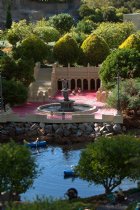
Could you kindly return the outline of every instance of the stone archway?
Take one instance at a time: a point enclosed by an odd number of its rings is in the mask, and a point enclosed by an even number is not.
[[[90,81],[90,90],[95,90],[95,81],[96,80],[92,79]]]
[[[77,79],[77,88],[82,88],[82,84],[81,79]]]
[[[97,79],[97,91],[100,87],[100,79]]]
[[[75,79],[71,79],[71,90],[75,90]]]
[[[62,81],[59,79],[57,82],[57,88],[58,90],[62,90]]]
[[[88,90],[88,81],[89,80],[85,79],[83,81],[83,90]]]

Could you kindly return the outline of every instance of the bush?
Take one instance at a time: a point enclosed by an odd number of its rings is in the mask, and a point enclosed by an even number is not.
[[[65,35],[57,41],[54,47],[54,56],[59,63],[64,65],[66,66],[69,64],[67,63],[73,64],[77,61],[79,53],[79,51],[77,43],[70,35],[67,34]]]
[[[102,63],[105,59],[109,53],[109,48],[105,41],[100,37],[96,35],[92,34],[93,35],[88,36],[84,42],[83,43],[81,47],[85,55],[87,62],[92,65],[98,65]]]

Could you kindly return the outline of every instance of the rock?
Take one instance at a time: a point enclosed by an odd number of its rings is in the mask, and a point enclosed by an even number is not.
[[[63,135],[66,136],[70,136],[71,132],[69,130],[65,129],[63,131]]]
[[[42,123],[39,124],[40,128],[43,128],[44,130],[45,126],[45,123],[40,122]]]
[[[120,124],[115,124],[114,123],[113,128],[114,133],[118,134],[122,132]]]
[[[54,124],[52,125],[53,127],[54,133],[59,127],[59,125],[58,124]]]
[[[100,134],[102,133],[98,132],[96,133],[96,137],[98,137],[102,135]]]
[[[78,128],[82,131],[85,131],[86,130],[86,126],[83,124],[79,124]]]
[[[56,135],[63,136],[63,129],[61,127],[57,129],[55,133]]]
[[[17,135],[22,134],[26,131],[25,130],[23,127],[16,127],[15,130]]]
[[[45,133],[52,133],[53,132],[52,125],[45,125]]]
[[[82,136],[83,132],[80,130],[78,130],[76,134],[77,138],[79,136]]]
[[[115,135],[112,133],[106,133],[105,136],[107,137]]]
[[[106,124],[106,130],[109,132],[113,132],[113,126],[110,124]]]
[[[102,134],[105,130],[106,132],[106,126],[101,127],[99,130]]]

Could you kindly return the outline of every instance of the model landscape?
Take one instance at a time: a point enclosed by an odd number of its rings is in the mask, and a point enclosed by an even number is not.
[[[86,210],[118,209],[139,210],[140,194],[139,180],[140,176],[140,168],[139,164],[140,154],[140,24],[140,5],[138,1],[115,1],[111,0],[107,1],[86,0],[82,1],[41,1],[33,0],[15,1],[7,0],[0,3],[1,18],[0,25],[0,141],[0,209],[28,209],[33,210],[37,209]],[[88,187],[89,182],[93,187],[93,195]],[[131,182],[133,187],[129,187]]]

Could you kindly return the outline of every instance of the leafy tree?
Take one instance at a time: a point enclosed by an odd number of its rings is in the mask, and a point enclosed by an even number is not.
[[[9,103],[11,106],[16,105],[20,105],[26,102],[28,97],[28,91],[27,87],[24,86],[21,82],[13,80],[3,80],[3,97],[5,101],[5,103]]]
[[[88,63],[92,65],[97,65],[102,63],[105,58],[106,58],[109,53],[109,48],[105,41],[100,37],[93,34],[89,36],[84,41],[81,47],[84,53]]]
[[[79,11],[78,11],[81,18],[83,18],[87,16],[93,15],[94,13],[94,9],[92,9],[86,4],[82,4],[79,9]]]
[[[104,21],[108,21],[115,22],[119,21],[119,20],[116,14],[116,8],[114,7],[108,7],[103,10]]]
[[[0,70],[2,73],[4,78],[5,76],[7,80],[9,80],[14,77],[15,77],[16,68],[16,64],[15,60],[10,56],[6,55],[2,57],[1,56],[0,63]]]
[[[87,146],[87,148],[83,151],[82,151],[78,165],[76,168],[76,170],[81,178],[88,181],[92,183],[93,182],[98,185],[99,184],[103,185],[104,188],[106,193],[109,193],[119,185],[120,185],[122,181],[126,178],[130,179],[135,180],[139,177],[139,166],[138,166],[134,163],[133,159],[136,159],[140,157],[140,141],[131,136],[119,135],[118,136],[108,137],[101,137],[95,142]]]
[[[28,86],[33,80],[34,63],[33,60],[29,59],[24,59],[24,60],[20,58],[21,59],[15,60],[10,56],[6,55],[0,59],[0,67],[3,77],[7,78],[6,79],[6,80],[10,80],[14,78],[15,80],[20,81],[25,85]]]
[[[134,28],[134,24],[130,22],[124,23],[112,23],[106,22],[108,23],[101,23],[97,29],[93,32],[98,36],[101,36],[106,42],[110,48],[111,49],[118,48],[119,45],[131,34],[135,31]]]
[[[49,18],[48,22],[49,22],[52,27],[54,27],[62,34],[70,31],[71,28],[74,24],[74,20],[72,16],[66,13],[60,13],[62,14],[55,15]]]
[[[102,8],[106,7],[106,8],[110,6],[111,6],[111,1],[109,0],[99,0],[101,1],[95,0],[84,0],[83,2],[90,8]]]
[[[76,27],[76,31],[78,31],[82,32],[86,34],[91,34],[92,31],[97,27],[95,23],[93,21],[89,20],[82,20],[78,22]]]
[[[21,59],[16,60],[16,66],[15,79],[21,82],[27,87],[28,87],[30,83],[34,81],[34,76],[33,78],[34,70],[34,63],[32,59],[23,59],[19,58]]]
[[[116,79],[116,77],[119,70],[120,77],[125,79],[128,78],[134,78],[139,77],[140,73],[140,56],[139,52],[134,49],[117,49],[110,54],[103,63],[99,72],[100,77],[103,86],[108,87],[114,86]]]
[[[72,29],[69,34],[73,39],[75,39],[79,46],[80,46],[87,37],[88,35],[82,32],[77,30],[77,28],[72,28]]]
[[[133,34],[129,36],[119,47],[120,49],[125,48],[132,49],[133,48],[139,51],[140,53],[140,34]]]
[[[134,110],[134,114],[136,115],[138,110],[140,110],[140,79],[128,79],[130,80],[121,81],[120,84],[120,89],[119,87],[120,92],[119,96],[120,102],[120,107],[122,111],[130,110]],[[112,107],[116,108],[117,102],[117,97],[118,91],[116,86],[112,91],[107,100],[108,105]]]
[[[24,59],[33,59],[34,63],[35,62],[41,61],[47,57],[48,49],[47,50],[47,45],[39,38],[34,35],[32,35],[22,41],[22,43],[15,48],[13,52],[14,54],[14,58],[17,59],[21,58]]]
[[[7,29],[11,28],[12,22],[11,9],[11,5],[9,4],[7,8],[6,19],[6,24],[5,25]]]
[[[54,47],[54,56],[59,63],[64,65],[68,65],[68,63],[73,64],[75,63],[78,58],[79,51],[77,43],[69,34],[67,34],[65,35],[57,41]]]
[[[21,42],[22,40],[26,38],[30,35],[32,34],[32,28],[31,24],[29,24],[31,25],[27,24],[26,20],[20,20],[22,21],[17,22],[19,23],[13,22],[11,27],[8,31],[7,34],[7,38],[10,43],[15,46],[18,43],[16,42]]]
[[[45,42],[52,42],[56,41],[60,38],[60,34],[58,30],[54,28],[49,26],[41,27],[35,26],[33,30],[34,34],[37,36]]]
[[[36,177],[37,173],[37,166],[34,159],[29,150],[25,147],[12,142],[6,144],[2,144],[0,148],[0,192],[4,192],[5,191],[11,193],[16,192],[19,194],[25,192],[28,188],[32,186],[34,178]]]

